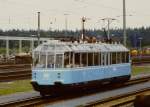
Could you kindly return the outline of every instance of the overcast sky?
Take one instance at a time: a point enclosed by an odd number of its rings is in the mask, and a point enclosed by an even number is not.
[[[65,17],[67,17],[63,14],[69,14],[67,15],[68,23],[68,29],[80,29],[81,27],[81,17],[84,16],[88,18],[90,20],[87,20],[86,24],[86,28],[88,29],[101,28],[106,26],[106,23],[101,20],[100,19],[108,17],[117,19],[118,20],[112,22],[111,24],[111,28],[118,28],[122,27],[122,0],[0,0],[0,29],[14,29],[12,28],[18,29],[16,28],[23,29],[36,29],[37,27],[37,12],[40,11],[41,13],[41,28],[44,29],[53,29],[51,30],[58,29],[65,29]],[[126,0],[127,14],[127,27],[134,27],[149,26],[150,24],[150,0]]]

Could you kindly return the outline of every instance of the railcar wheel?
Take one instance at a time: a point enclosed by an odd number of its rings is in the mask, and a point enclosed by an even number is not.
[[[40,92],[40,95],[44,98],[47,96],[44,92]]]

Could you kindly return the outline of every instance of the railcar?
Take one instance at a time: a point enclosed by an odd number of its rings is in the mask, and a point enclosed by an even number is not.
[[[31,83],[35,90],[40,92],[42,96],[49,94],[62,92],[69,89],[81,88],[90,86],[99,85],[108,82],[124,82],[130,79],[131,73],[131,67],[129,50],[121,44],[113,43],[110,44],[98,42],[94,43],[90,43],[82,42],[81,43],[77,42],[71,43],[73,42],[64,42],[53,40],[52,40],[38,46],[33,52],[33,60],[32,75],[32,79]]]

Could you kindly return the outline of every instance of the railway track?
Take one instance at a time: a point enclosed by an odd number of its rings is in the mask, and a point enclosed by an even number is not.
[[[44,99],[40,96],[34,96],[29,98],[17,100],[15,101],[11,101],[3,103],[0,103],[0,106],[9,107],[32,107],[36,105],[39,105],[47,103],[61,102],[62,100],[64,101],[70,99],[76,98],[77,97],[86,96],[92,94],[93,94],[93,92],[91,93],[83,93],[83,92],[79,94],[77,93],[74,94],[76,95],[72,94],[74,95],[58,96],[57,97],[51,96],[45,99]],[[120,88],[127,87],[133,85],[138,84],[149,81],[150,80],[150,76],[145,76],[147,77],[140,78],[136,78],[129,81],[124,84],[119,84],[113,85],[113,87],[111,86],[109,86],[109,88],[111,87],[111,91],[112,90]],[[103,92],[104,91],[108,91],[108,87],[107,86],[104,87],[106,88],[99,90]],[[85,106],[89,107],[87,106],[92,107],[90,106],[86,104],[87,105],[79,105],[82,107],[82,106],[85,107],[83,106],[87,107]],[[97,93],[96,91],[95,93]]]
[[[32,66],[29,64],[2,64],[1,66],[0,64],[0,68],[4,68],[9,67],[10,68],[21,67]]]
[[[150,64],[150,61],[140,61],[138,62],[133,62],[132,65],[136,65],[143,64]]]
[[[137,95],[146,94],[144,93],[149,93],[150,96],[150,86],[149,88],[141,89],[137,91],[135,91],[128,93],[112,97],[97,101],[88,103],[89,104],[81,105],[81,107],[106,107],[104,106],[111,107],[130,107],[134,106],[134,102]]]
[[[10,81],[23,79],[27,79],[31,78],[31,66],[28,64],[18,64],[16,65],[0,65],[0,82]]]

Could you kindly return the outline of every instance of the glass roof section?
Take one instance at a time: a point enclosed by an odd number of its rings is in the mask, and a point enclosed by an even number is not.
[[[64,54],[66,52],[72,52],[76,53],[87,52],[91,53],[94,52],[120,52],[129,51],[128,49],[121,44],[114,44],[98,43],[78,43],[66,42],[54,41],[50,42],[52,41],[48,42],[47,42],[40,45],[35,49],[34,50],[33,52],[38,52],[55,54],[53,53],[58,54]]]

